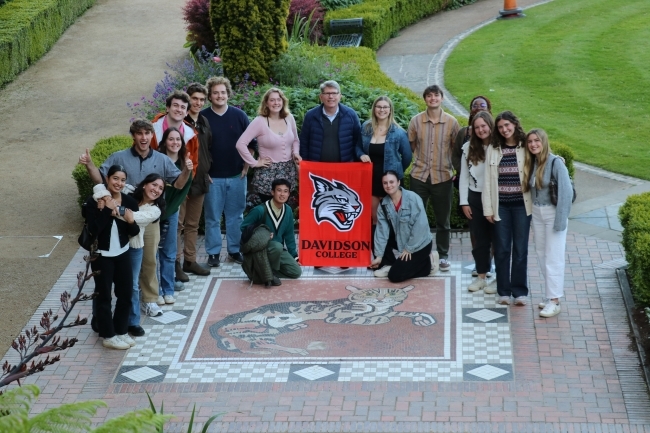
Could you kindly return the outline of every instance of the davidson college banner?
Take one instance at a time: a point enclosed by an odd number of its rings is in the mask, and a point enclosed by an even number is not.
[[[301,265],[312,266],[365,267],[371,264],[371,187],[372,163],[327,163],[300,161],[299,232],[299,256]]]

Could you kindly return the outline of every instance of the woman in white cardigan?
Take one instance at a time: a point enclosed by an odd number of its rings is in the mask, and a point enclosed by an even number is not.
[[[491,267],[491,257],[493,225],[484,217],[481,197],[484,185],[486,152],[489,146],[494,125],[494,121],[490,113],[486,111],[480,111],[473,116],[471,124],[472,134],[469,140],[462,146],[461,167],[459,181],[460,206],[469,221],[470,231],[474,239],[472,252],[478,277],[469,285],[468,290],[474,292],[484,289],[485,294],[496,294],[496,287],[492,285],[488,286],[486,276]]]

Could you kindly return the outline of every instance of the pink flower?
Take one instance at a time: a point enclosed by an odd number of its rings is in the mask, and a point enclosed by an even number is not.
[[[215,56],[214,58],[213,56],[213,61],[217,63],[221,62],[221,58],[217,56]]]

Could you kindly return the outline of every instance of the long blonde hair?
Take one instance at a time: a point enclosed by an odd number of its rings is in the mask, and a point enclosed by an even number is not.
[[[384,95],[376,98],[372,105],[371,110],[371,114],[370,118],[371,122],[365,126],[366,133],[371,133],[370,128],[372,128],[372,131],[376,131],[378,126],[378,119],[376,115],[375,109],[378,102],[383,101],[387,102],[389,106],[390,111],[388,119],[388,129],[392,125],[399,126],[394,119],[394,107],[392,102],[389,97]]]
[[[543,187],[542,183],[545,166],[548,160],[549,155],[551,152],[547,134],[543,129],[536,128],[529,131],[526,135],[525,145],[526,151],[525,155],[524,178],[524,183],[522,186],[523,191],[526,192],[530,190],[530,180],[534,170],[535,161],[537,161],[537,168],[535,171],[535,185],[536,189],[541,190]],[[532,135],[536,135],[540,140],[542,144],[542,151],[537,155],[533,155],[528,149],[528,138]]]

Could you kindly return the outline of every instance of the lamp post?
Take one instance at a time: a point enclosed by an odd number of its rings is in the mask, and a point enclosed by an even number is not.
[[[504,5],[503,10],[499,11],[500,15],[496,19],[503,19],[524,17],[526,15],[522,13],[522,8],[517,7],[517,0],[504,0]]]

